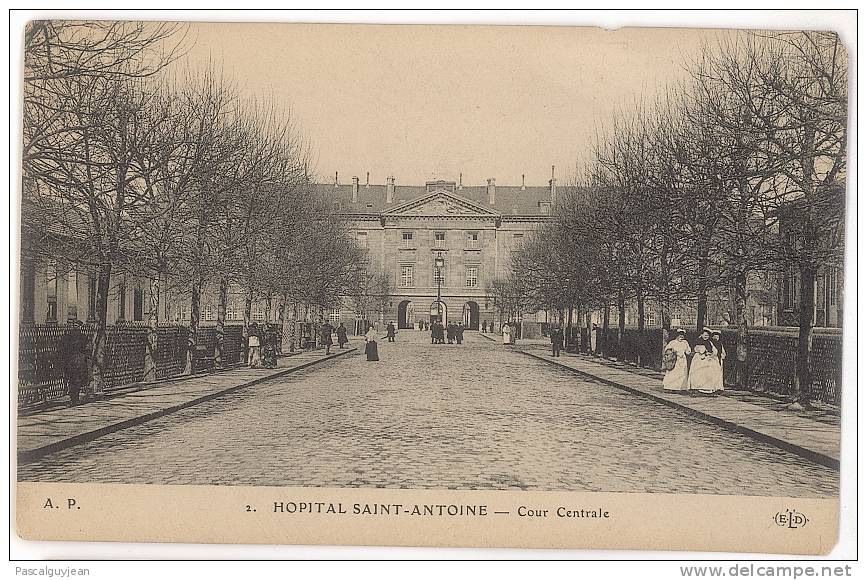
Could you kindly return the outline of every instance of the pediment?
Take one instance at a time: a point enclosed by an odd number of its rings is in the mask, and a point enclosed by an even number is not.
[[[383,212],[383,216],[415,216],[446,217],[450,216],[473,217],[496,217],[500,214],[475,203],[443,190],[439,190],[391,209]]]

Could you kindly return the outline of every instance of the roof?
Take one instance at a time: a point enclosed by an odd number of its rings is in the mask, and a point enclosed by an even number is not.
[[[378,214],[429,195],[431,193],[425,185],[395,185],[394,203],[386,204],[386,185],[369,185],[359,184],[357,202],[352,202],[352,184],[317,184],[313,187],[316,194],[327,197],[334,203],[339,204],[338,211],[347,214]],[[523,216],[542,216],[539,203],[550,201],[549,187],[528,186],[523,189],[519,186],[503,186],[497,185],[495,191],[495,204],[488,204],[487,186],[464,186],[447,192],[451,195],[482,207],[488,208],[504,216],[514,215]]]

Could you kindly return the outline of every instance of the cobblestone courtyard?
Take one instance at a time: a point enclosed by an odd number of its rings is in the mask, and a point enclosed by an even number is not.
[[[19,468],[19,480],[31,481],[409,488],[506,489],[733,494],[831,498],[838,493],[838,473],[747,437],[698,420],[679,411],[538,361],[470,332],[464,345],[430,345],[428,334],[405,329],[394,344],[380,341],[380,363],[368,363],[361,352],[231,394],[48,456]]]

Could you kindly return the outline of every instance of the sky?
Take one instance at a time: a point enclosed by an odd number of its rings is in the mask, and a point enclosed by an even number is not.
[[[524,173],[527,185],[546,185],[553,167],[561,183],[588,152],[598,125],[609,119],[617,108],[627,108],[641,97],[651,98],[668,84],[684,79],[686,62],[698,54],[704,41],[714,44],[722,31],[691,29],[623,29],[616,31],[578,27],[339,25],[193,23],[188,32],[192,47],[178,66],[202,67],[213,61],[247,93],[269,96],[290,110],[312,147],[315,175],[329,182],[338,171],[340,183],[349,183],[354,175],[380,185],[392,174],[398,184],[420,184],[429,179],[457,180],[462,172],[464,185],[483,185],[488,177],[503,185],[519,184]]]

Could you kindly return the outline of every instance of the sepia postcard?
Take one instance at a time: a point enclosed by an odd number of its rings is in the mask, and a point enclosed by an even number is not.
[[[844,292],[845,271],[850,58],[855,48],[834,31],[542,26],[242,23],[33,19],[21,31],[22,69],[19,219],[13,334],[17,339],[14,493],[16,532],[23,540],[613,549],[822,555],[839,540],[841,469],[856,457],[841,454],[841,408],[853,404],[855,381],[844,382],[844,311],[855,305]]]

